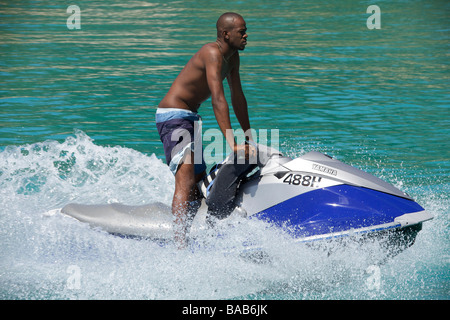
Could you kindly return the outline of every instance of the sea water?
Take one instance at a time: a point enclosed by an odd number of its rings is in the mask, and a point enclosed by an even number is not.
[[[167,1],[160,3],[141,1],[74,1],[80,12],[67,10],[69,3],[61,1],[15,2],[2,1],[0,9],[0,299],[403,299],[448,299],[450,295],[450,245],[448,210],[450,205],[450,172],[449,33],[448,18],[450,7],[447,1],[337,1],[225,1]],[[425,223],[414,245],[392,259],[382,260],[383,250],[375,241],[362,248],[355,243],[330,243],[324,251],[296,242],[281,231],[259,221],[243,221],[223,231],[221,237],[201,239],[206,245],[182,251],[147,240],[129,239],[113,236],[63,215],[56,210],[70,202],[142,204],[160,202],[170,205],[174,189],[174,180],[166,164],[154,121],[156,107],[185,63],[203,44],[214,40],[216,18],[225,11],[238,11],[246,19],[249,35],[247,48],[241,54],[241,79],[248,103],[251,123],[254,129],[278,129],[280,151],[293,158],[315,149],[376,175],[404,190],[435,217]],[[240,249],[249,238],[270,254],[270,261],[263,263],[241,258]],[[218,127],[209,100],[200,109],[205,129]],[[369,4],[379,6],[380,29],[371,29]],[[239,126],[232,116],[233,127]]]

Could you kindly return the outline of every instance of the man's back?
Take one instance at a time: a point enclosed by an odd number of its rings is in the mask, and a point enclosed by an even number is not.
[[[169,91],[159,105],[160,108],[174,108],[187,109],[196,112],[200,105],[202,103],[212,95],[208,84],[207,75],[207,68],[216,69],[211,72],[216,72],[220,69],[220,77],[222,82],[230,70],[230,65],[237,59],[233,59],[237,52],[231,57],[229,62],[224,59],[217,43],[213,42],[205,45],[190,59],[173,83]]]

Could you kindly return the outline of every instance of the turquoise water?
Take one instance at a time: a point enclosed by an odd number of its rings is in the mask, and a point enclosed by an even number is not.
[[[450,299],[450,241],[448,211],[450,204],[450,167],[449,18],[450,4],[446,1],[225,1],[167,1],[162,3],[110,1],[73,1],[81,10],[81,30],[69,30],[66,24],[68,3],[64,1],[0,1],[0,206],[0,297],[4,299],[186,299]],[[226,256],[213,252],[180,252],[145,241],[117,238],[57,214],[45,214],[70,202],[94,203],[119,201],[130,205],[159,201],[170,203],[173,190],[173,178],[163,162],[163,149],[154,125],[155,108],[184,64],[202,45],[215,39],[215,20],[224,11],[237,11],[246,18],[250,43],[241,55],[241,79],[248,103],[252,127],[256,129],[279,129],[280,150],[291,157],[313,150],[318,150],[377,175],[407,192],[436,217],[425,224],[413,247],[379,267],[379,282],[376,287],[367,285],[371,275],[364,250],[353,246],[331,257],[295,244],[276,232],[256,224],[252,230],[276,257],[271,265],[255,265],[236,256]],[[368,30],[366,8],[375,3],[381,8],[381,29]],[[200,108],[205,128],[217,128],[209,100]],[[81,280],[77,286],[70,285],[74,265]],[[238,239],[248,230],[231,230]],[[235,246],[234,242],[224,240],[219,246]]]

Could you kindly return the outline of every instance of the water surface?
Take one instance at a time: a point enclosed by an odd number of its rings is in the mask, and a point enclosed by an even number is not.
[[[366,25],[368,1],[336,1],[319,1],[166,1],[162,3],[139,1],[75,1],[81,10],[81,30],[69,30],[66,25],[68,4],[63,1],[0,1],[0,231],[0,297],[7,299],[130,298],[156,299],[211,298],[344,299],[449,299],[449,226],[448,219],[450,175],[449,30],[448,21],[450,6],[447,1],[377,1],[381,11],[381,30],[369,30]],[[321,151],[377,175],[406,191],[436,217],[425,225],[413,247],[381,266],[381,285],[375,288],[368,286],[367,257],[355,247],[332,258],[296,245],[277,233],[267,231],[265,226],[254,225],[254,232],[277,257],[272,265],[254,265],[235,256],[227,257],[215,252],[180,252],[161,248],[151,242],[116,238],[59,215],[48,216],[43,213],[73,201],[85,203],[114,202],[137,204],[159,201],[170,203],[173,191],[173,178],[163,162],[164,154],[154,123],[154,114],[156,107],[185,63],[204,43],[215,40],[215,21],[224,11],[238,11],[246,19],[249,37],[247,48],[241,54],[241,79],[248,103],[252,126],[256,129],[279,129],[280,150],[290,156],[297,156],[311,150]],[[201,108],[205,129],[217,127],[209,100]],[[78,266],[81,273],[81,287],[75,290],[67,284],[71,266]],[[246,230],[235,230],[234,239],[246,235]],[[233,247],[233,239],[218,245]]]

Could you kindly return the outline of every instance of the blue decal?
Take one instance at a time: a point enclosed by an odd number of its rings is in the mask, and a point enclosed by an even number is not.
[[[287,230],[296,237],[303,237],[338,232],[367,227],[393,222],[395,218],[404,214],[425,210],[414,201],[370,189],[346,185],[338,185],[308,192],[290,199],[256,214],[255,217],[272,223]]]

